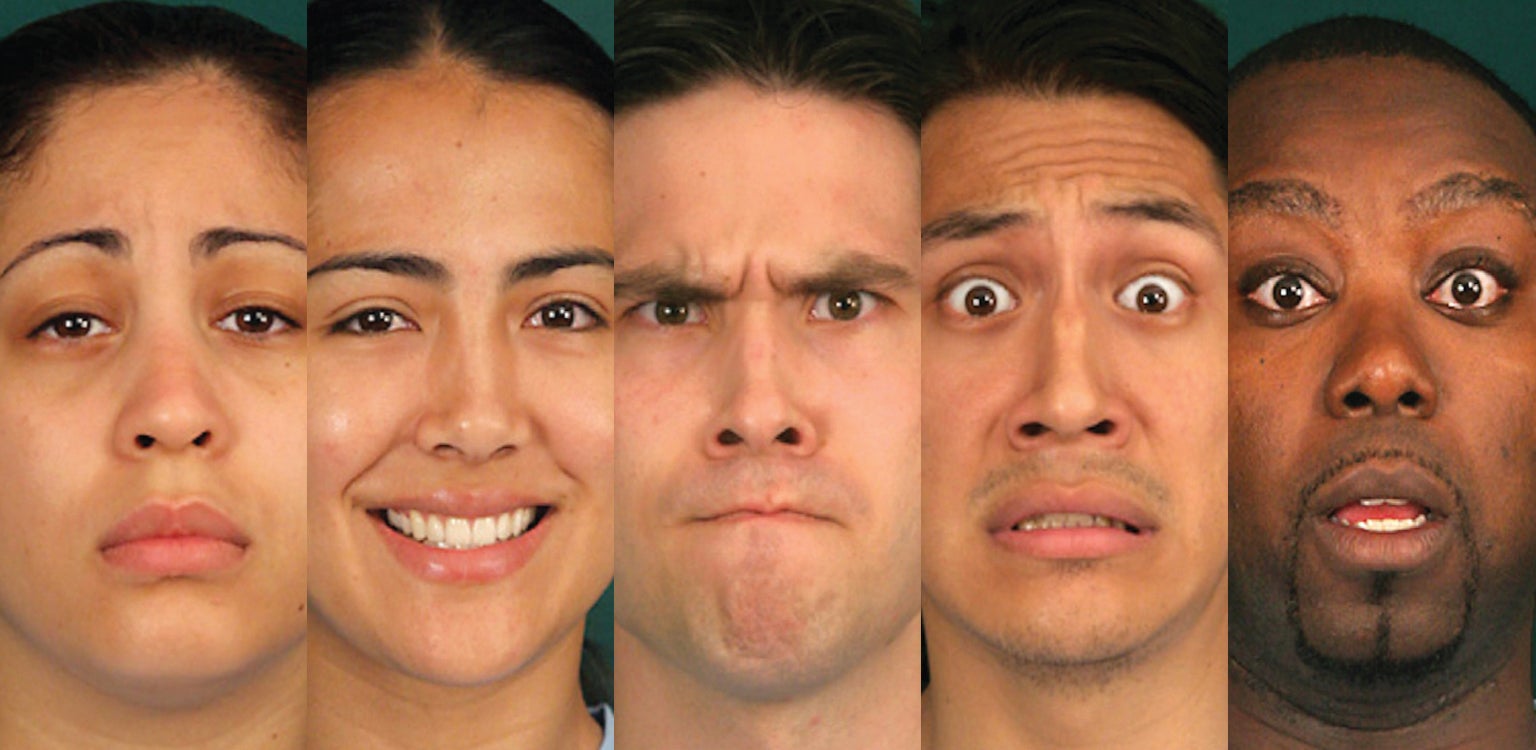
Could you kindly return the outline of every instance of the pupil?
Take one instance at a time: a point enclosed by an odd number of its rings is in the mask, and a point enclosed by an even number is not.
[[[965,298],[965,306],[968,314],[974,316],[985,316],[990,314],[996,309],[997,301],[996,295],[991,289],[984,286],[977,286],[968,291]]]
[[[1457,275],[1453,280],[1452,297],[1458,303],[1464,306],[1469,306],[1477,302],[1482,297],[1482,286],[1476,275],[1469,272],[1464,272]]]
[[[687,303],[657,302],[656,315],[658,322],[664,325],[681,325],[687,321],[689,313]]]
[[[547,306],[543,311],[543,322],[546,327],[559,328],[570,328],[574,323],[574,310],[571,304],[564,303]]]
[[[388,331],[393,321],[393,314],[384,310],[373,310],[365,313],[359,323],[360,328],[365,332],[378,333]]]
[[[56,327],[56,332],[62,337],[80,337],[84,336],[89,332],[90,322],[88,318],[84,316],[77,315],[64,318]]]
[[[245,333],[260,333],[271,329],[272,323],[272,315],[265,310],[247,310],[241,312],[237,318],[238,326]]]
[[[857,318],[861,310],[862,302],[858,292],[851,292],[841,297],[833,298],[831,302],[831,316],[837,320],[851,320]]]
[[[1272,294],[1275,304],[1282,309],[1291,310],[1296,308],[1301,304],[1304,294],[1303,282],[1298,276],[1291,274],[1286,274],[1276,281]]]
[[[1156,284],[1148,284],[1139,289],[1137,301],[1139,310],[1148,313],[1160,313],[1167,309],[1168,297],[1166,290]]]

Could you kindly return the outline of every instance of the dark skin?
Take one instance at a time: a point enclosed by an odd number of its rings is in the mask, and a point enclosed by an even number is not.
[[[1536,135],[1506,104],[1475,80],[1406,58],[1356,58],[1280,66],[1246,81],[1229,99],[1232,311],[1230,318],[1231,688],[1230,740],[1233,748],[1536,748],[1530,685],[1532,602],[1536,589],[1536,202]]]

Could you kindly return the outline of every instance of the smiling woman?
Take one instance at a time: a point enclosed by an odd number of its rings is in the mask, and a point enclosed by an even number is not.
[[[304,598],[303,414],[305,405],[304,51],[254,23],[222,11],[112,2],[43,19],[0,41],[0,525],[29,531],[0,539],[0,747],[245,746],[298,746],[302,729]]]

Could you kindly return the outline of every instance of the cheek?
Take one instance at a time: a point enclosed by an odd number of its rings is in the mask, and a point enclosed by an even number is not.
[[[589,358],[579,358],[566,361],[542,361],[525,369],[530,378],[522,388],[524,404],[547,440],[557,463],[607,499],[612,497],[615,423],[614,402],[614,378],[612,368]],[[559,394],[553,398],[545,394]]]
[[[409,436],[409,421],[418,410],[424,376],[402,366],[388,366],[378,362],[329,362],[317,357],[310,366],[308,410],[308,456],[309,496],[323,502],[339,498],[348,484],[379,459],[395,441]],[[359,378],[354,373],[367,373],[367,378]]]

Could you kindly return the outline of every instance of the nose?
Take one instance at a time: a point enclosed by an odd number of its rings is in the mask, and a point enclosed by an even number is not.
[[[416,445],[424,452],[473,463],[481,463],[514,453],[529,442],[532,428],[523,403],[512,344],[502,332],[449,325],[442,329],[429,354],[429,373],[424,384],[424,407],[416,428]]]
[[[773,315],[770,308],[746,310],[724,340],[718,379],[720,405],[716,410],[717,415],[706,431],[706,456],[724,459],[752,455],[809,456],[818,451],[820,437],[801,400],[804,386],[796,379],[808,377],[807,373],[790,361],[794,354],[792,335]]]
[[[119,453],[132,458],[187,452],[210,454],[222,452],[233,442],[233,429],[215,381],[216,360],[195,335],[169,331],[159,332],[150,331],[134,359],[125,399],[114,428],[113,442]]]
[[[1096,323],[1081,297],[1065,291],[1034,329],[1038,333],[1022,343],[1019,355],[1026,360],[1023,366],[1022,396],[1006,424],[1010,445],[1017,450],[1036,450],[1070,444],[1110,449],[1124,445],[1129,435],[1129,410],[1115,392],[1108,347],[1094,329]]]
[[[1438,391],[1432,369],[1414,335],[1401,317],[1366,312],[1355,316],[1356,328],[1345,340],[1325,385],[1328,414],[1336,418],[1400,415],[1406,417],[1429,418],[1436,412]]]

